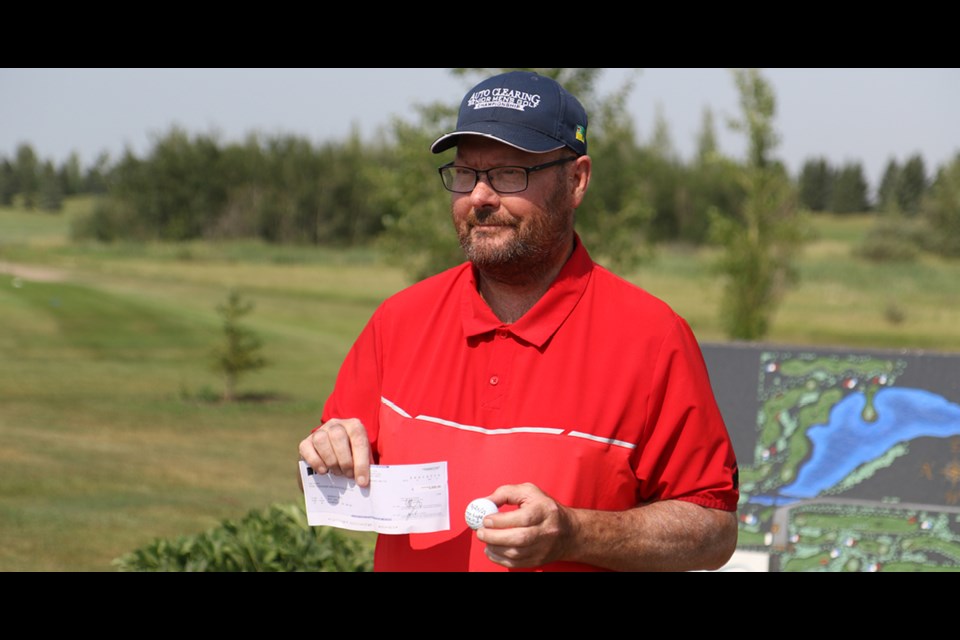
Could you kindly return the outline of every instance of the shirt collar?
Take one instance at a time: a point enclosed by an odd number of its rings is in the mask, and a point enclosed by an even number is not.
[[[574,251],[546,292],[524,316],[514,323],[506,324],[499,320],[479,294],[473,268],[465,269],[461,290],[461,305],[463,329],[466,338],[477,336],[503,328],[528,343],[541,348],[562,324],[573,310],[585,291],[593,266],[593,262],[577,234]]]

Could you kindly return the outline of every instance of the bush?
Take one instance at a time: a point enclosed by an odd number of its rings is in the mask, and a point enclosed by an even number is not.
[[[295,505],[274,505],[262,511],[253,511],[238,522],[226,520],[219,527],[194,536],[182,536],[171,540],[159,539],[112,561],[119,571],[132,572],[285,572],[298,571],[321,572],[367,572],[372,570],[372,551],[360,541],[330,527],[309,527],[303,506]]]
[[[142,223],[134,213],[115,202],[99,201],[90,213],[74,221],[71,230],[71,234],[74,239],[81,240],[90,239],[103,242],[112,242],[123,239],[145,240],[147,235],[142,228]]]
[[[899,216],[881,218],[870,230],[860,245],[854,248],[854,255],[875,262],[909,262],[915,260],[920,253],[921,237],[922,233],[918,225]]]

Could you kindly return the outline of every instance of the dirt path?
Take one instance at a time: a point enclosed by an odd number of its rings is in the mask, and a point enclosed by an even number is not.
[[[20,278],[24,280],[38,282],[56,282],[65,280],[67,277],[67,272],[63,270],[48,267],[18,264],[7,262],[0,262],[0,274],[8,274],[16,278]]]

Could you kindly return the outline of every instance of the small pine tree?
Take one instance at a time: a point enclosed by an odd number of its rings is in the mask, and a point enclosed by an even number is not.
[[[239,292],[232,290],[225,303],[218,304],[216,308],[222,319],[223,341],[211,351],[211,366],[214,371],[223,375],[224,383],[223,400],[232,401],[236,399],[236,386],[241,375],[264,367],[267,362],[259,353],[262,346],[260,339],[248,329],[240,325],[239,320],[253,310],[253,303],[243,300]]]

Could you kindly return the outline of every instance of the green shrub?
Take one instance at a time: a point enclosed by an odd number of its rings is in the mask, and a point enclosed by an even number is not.
[[[226,520],[219,527],[197,535],[157,540],[114,560],[113,564],[121,571],[134,572],[281,572],[299,571],[322,572],[366,572],[372,570],[372,551],[359,540],[330,527],[309,527],[303,506],[295,505],[273,505],[264,510],[251,512],[238,522]]]
[[[860,244],[854,248],[853,253],[858,257],[875,262],[910,262],[915,260],[920,253],[921,237],[921,230],[916,223],[897,216],[888,216],[877,221]]]

